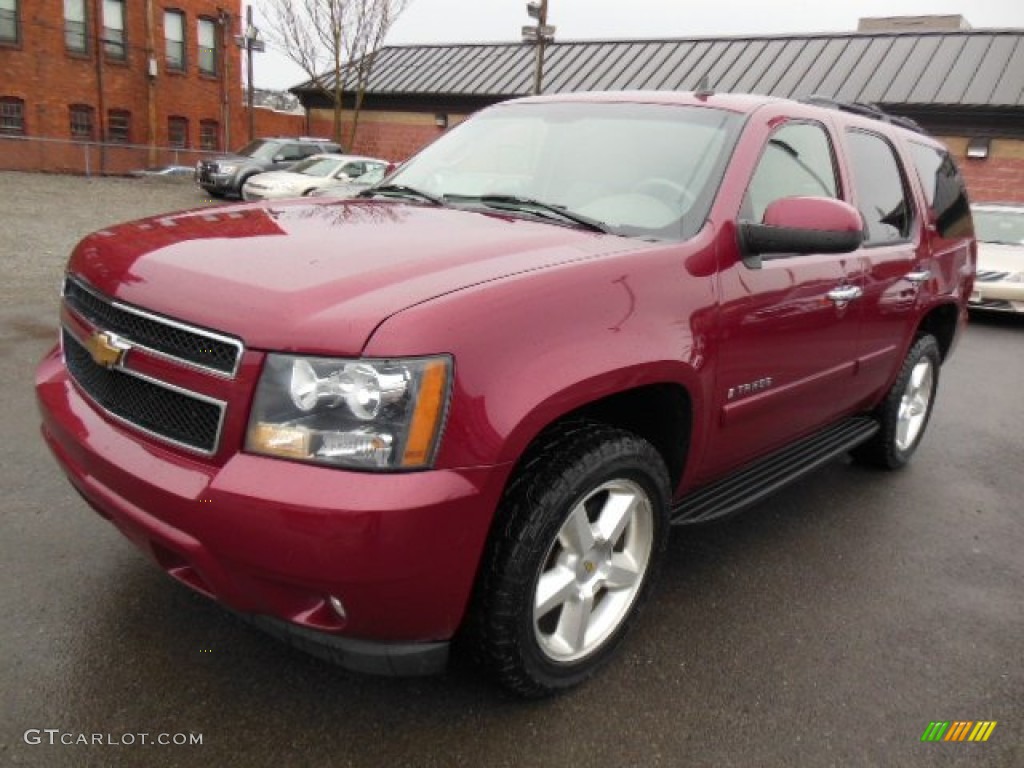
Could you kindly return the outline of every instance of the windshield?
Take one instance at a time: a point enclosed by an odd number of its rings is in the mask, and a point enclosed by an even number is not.
[[[999,211],[974,209],[973,214],[976,236],[978,240],[985,242],[1014,245],[1024,245],[1024,209]]]
[[[289,169],[292,172],[314,177],[326,177],[332,174],[338,167],[342,161],[336,158],[322,157],[313,156],[297,163]]]
[[[278,147],[278,143],[259,139],[249,143],[236,152],[239,155],[264,160],[271,160],[276,152]]]
[[[363,185],[375,184],[383,180],[387,173],[387,166],[380,165],[369,168],[366,173],[353,180],[357,183]]]
[[[627,103],[529,103],[500,106],[484,111],[449,132],[404,165],[389,183],[411,187],[457,205],[471,205],[482,198],[500,196],[534,200],[594,220],[616,234],[661,239],[686,238],[698,232],[708,211],[742,120],[740,115],[711,108]]]

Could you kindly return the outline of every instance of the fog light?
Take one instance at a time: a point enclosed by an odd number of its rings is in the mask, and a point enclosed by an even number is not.
[[[329,596],[329,603],[331,607],[342,620],[347,620],[347,615],[341,599],[335,596]]]

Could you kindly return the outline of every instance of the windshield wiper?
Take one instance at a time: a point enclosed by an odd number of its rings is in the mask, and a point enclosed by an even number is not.
[[[479,196],[463,196],[449,195],[445,198],[450,201],[456,200],[470,202],[478,202],[485,206],[501,210],[512,210],[530,213],[551,219],[558,219],[564,222],[572,223],[590,230],[607,234],[613,234],[608,225],[597,220],[569,210],[563,206],[547,203],[536,199],[512,195],[492,194]]]
[[[359,193],[357,197],[372,197],[377,195],[395,197],[412,198],[427,202],[437,206],[443,206],[446,204],[443,198],[430,194],[410,186],[399,184],[388,184],[369,188]]]

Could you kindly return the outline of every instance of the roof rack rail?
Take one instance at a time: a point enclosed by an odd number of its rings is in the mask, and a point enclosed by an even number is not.
[[[887,113],[875,105],[856,102],[847,102],[820,95],[815,94],[801,100],[805,103],[813,105],[845,111],[896,125],[921,134],[926,134],[925,129],[918,123],[912,119]]]

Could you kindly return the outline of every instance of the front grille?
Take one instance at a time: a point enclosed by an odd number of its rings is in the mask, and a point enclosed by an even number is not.
[[[198,168],[198,177],[200,182],[209,182],[211,179],[211,174],[215,173],[217,167],[215,162],[209,161],[200,161]]]
[[[103,298],[71,277],[65,280],[64,300],[70,308],[99,328],[110,331],[135,344],[195,366],[230,376],[234,375],[242,349],[240,342],[135,309]]]
[[[65,363],[74,380],[95,403],[115,417],[150,434],[163,440],[208,454],[215,453],[225,406],[148,380],[122,370],[105,368],[95,363],[90,354],[74,336],[65,329],[63,333],[63,348]]]
[[[976,280],[980,282],[997,282],[1003,280],[1009,276],[1009,272],[989,270],[978,270],[976,273]]]

